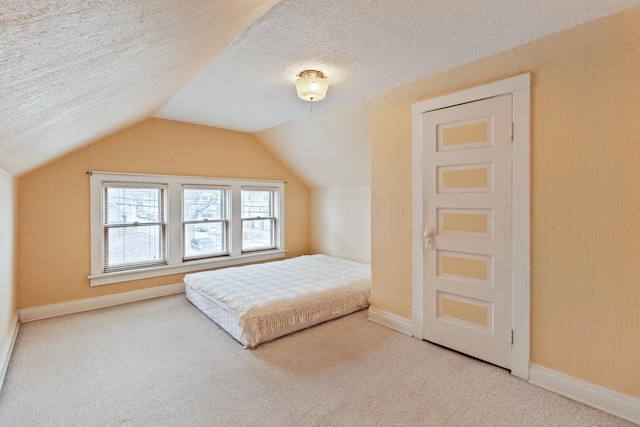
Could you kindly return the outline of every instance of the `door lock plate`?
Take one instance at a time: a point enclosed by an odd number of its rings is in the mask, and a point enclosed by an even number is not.
[[[435,227],[431,226],[427,226],[425,230],[422,235],[424,239],[424,245],[425,249],[429,250],[433,250],[434,248],[434,233]]]

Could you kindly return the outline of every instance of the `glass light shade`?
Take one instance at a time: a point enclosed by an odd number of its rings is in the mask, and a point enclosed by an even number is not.
[[[295,82],[298,95],[301,99],[308,101],[319,101],[325,98],[329,83],[322,72],[313,70],[306,70],[300,73],[299,77]]]

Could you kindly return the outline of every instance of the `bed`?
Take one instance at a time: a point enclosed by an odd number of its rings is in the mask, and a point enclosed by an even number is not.
[[[188,274],[184,279],[187,299],[234,338],[246,347],[252,347],[288,334],[368,307],[371,285],[370,265],[325,255],[307,255],[280,261]]]

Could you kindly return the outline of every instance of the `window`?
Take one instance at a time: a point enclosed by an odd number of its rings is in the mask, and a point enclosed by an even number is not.
[[[228,188],[184,187],[182,193],[183,204],[182,208],[183,216],[182,238],[183,244],[183,260],[195,259],[214,256],[229,255],[228,236],[229,231],[228,208]]]
[[[105,183],[103,187],[104,191],[104,271],[107,272],[166,264],[165,188],[161,186],[145,186],[141,185],[127,186]]]
[[[91,272],[89,278],[92,286],[187,272],[284,257],[284,182],[217,178],[124,174],[92,171],[90,179],[91,199]]]
[[[241,194],[242,240],[242,251],[245,252],[259,250],[271,249],[275,247],[276,241],[275,237],[276,225],[276,219],[275,210],[277,191],[273,189],[242,189]]]

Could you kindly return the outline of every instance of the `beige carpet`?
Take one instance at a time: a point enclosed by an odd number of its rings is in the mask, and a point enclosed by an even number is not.
[[[399,333],[366,320],[366,310],[308,329],[251,350],[244,349],[189,303],[183,294],[96,311],[23,324],[0,396],[0,426],[416,426],[631,426],[628,422],[536,387],[514,377],[506,371]]]

